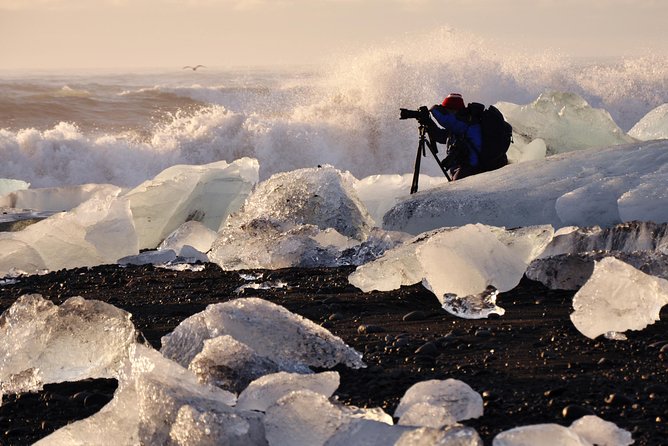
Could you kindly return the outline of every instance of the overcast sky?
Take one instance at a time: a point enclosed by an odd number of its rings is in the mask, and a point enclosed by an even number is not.
[[[305,64],[325,60],[331,53],[409,38],[446,27],[533,51],[555,50],[574,56],[611,56],[644,54],[651,52],[668,55],[668,0],[0,0],[0,69],[125,68],[154,67],[180,67],[187,64],[202,64],[220,68],[252,65]]]

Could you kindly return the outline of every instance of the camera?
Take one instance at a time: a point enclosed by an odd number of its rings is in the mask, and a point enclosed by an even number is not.
[[[400,119],[404,120],[407,119],[415,119],[421,122],[425,121],[430,119],[428,107],[424,106],[420,106],[417,110],[411,110],[403,108],[400,109]]]

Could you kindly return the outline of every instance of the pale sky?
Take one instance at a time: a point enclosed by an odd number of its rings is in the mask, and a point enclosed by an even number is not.
[[[434,32],[444,27],[507,43],[531,51],[552,50],[575,56],[613,56],[657,53],[665,57],[668,53],[668,0],[0,0],[0,70],[35,69],[177,67],[199,64],[215,67],[259,66],[305,64],[327,60],[327,56],[337,52],[400,40],[405,36]]]

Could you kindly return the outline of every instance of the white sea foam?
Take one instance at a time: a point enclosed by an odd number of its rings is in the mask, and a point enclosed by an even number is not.
[[[275,173],[325,163],[350,172],[358,178],[378,174],[404,174],[411,171],[418,137],[415,122],[398,120],[398,108],[437,104],[450,91],[463,92],[465,100],[491,104],[501,102],[524,105],[551,91],[578,95],[592,107],[605,110],[622,130],[627,131],[649,112],[668,102],[665,86],[668,71],[664,56],[643,56],[610,62],[569,60],[554,54],[523,54],[479,38],[447,30],[430,30],[429,34],[406,37],[401,42],[331,57],[331,65],[300,70],[210,71],[199,76],[197,85],[181,73],[105,74],[76,76],[76,85],[70,76],[31,76],[31,85],[19,79],[0,78],[0,87],[15,102],[0,102],[0,107],[15,107],[22,116],[19,127],[0,128],[0,178],[16,178],[40,187],[90,183],[108,183],[131,188],[173,164],[202,164],[222,160],[231,161],[246,156],[259,159],[261,180]],[[69,94],[68,99],[78,99],[69,110],[62,97],[58,110],[19,93],[25,88]],[[425,174],[442,175],[433,162],[423,165]],[[86,91],[87,98],[70,97],[72,92]],[[155,116],[155,104],[168,111]]]

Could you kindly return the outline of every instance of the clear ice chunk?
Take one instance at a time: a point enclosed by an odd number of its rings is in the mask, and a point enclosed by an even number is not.
[[[454,379],[432,380],[419,382],[409,388],[401,399],[393,415],[400,418],[399,423],[403,425],[414,423],[421,423],[417,426],[436,427],[441,427],[454,424],[456,422],[479,417],[483,415],[483,406],[482,397],[464,382]]]
[[[283,307],[258,298],[241,298],[218,304],[210,305],[202,312],[187,318],[171,333],[162,338],[161,353],[186,367],[202,349],[205,340],[222,335],[228,335],[251,348],[259,355],[274,361],[283,370],[295,371],[309,367],[318,367],[329,368],[341,363],[354,368],[365,367],[361,354],[345,344],[341,338],[332,335],[329,331],[310,321],[289,311]]]
[[[627,330],[641,330],[659,319],[661,308],[668,303],[668,280],[650,276],[615,258],[607,257],[596,263],[591,277],[575,295],[573,299],[574,312],[570,316],[572,322],[581,333],[592,339],[608,332],[623,332]]]
[[[326,372],[311,374],[302,374],[282,372],[272,374],[268,374],[250,383],[247,388],[240,393],[237,402],[237,408],[245,410],[265,411],[283,396],[293,391],[302,390],[308,390],[323,395],[329,399],[339,386],[339,373],[327,371]]]
[[[12,341],[0,343],[0,377],[2,393],[15,393],[40,390],[44,384],[93,378],[109,378],[117,376],[123,360],[126,356],[128,347],[135,342],[136,332],[129,313],[103,302],[75,297],[69,298],[59,307],[38,294],[20,296],[13,305],[0,316],[0,338]]]

